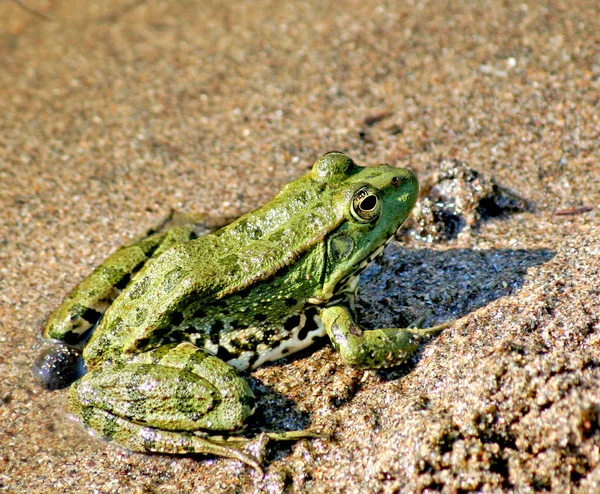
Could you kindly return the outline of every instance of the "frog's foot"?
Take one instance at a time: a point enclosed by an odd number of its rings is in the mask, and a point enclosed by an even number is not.
[[[261,464],[267,451],[267,448],[270,441],[298,441],[304,439],[329,439],[331,435],[316,430],[306,429],[308,430],[269,432],[262,432],[256,437],[250,438],[243,436],[212,436],[208,439],[212,442],[223,446],[230,447],[234,444],[237,451],[246,448],[253,451],[256,456],[251,458],[258,459],[259,464]],[[257,468],[246,461],[241,460],[254,468]]]
[[[437,335],[441,333],[445,329],[453,325],[456,321],[451,321],[434,326],[428,328],[424,328],[412,327],[406,329],[407,332],[411,333],[419,338],[424,338],[426,339]]]

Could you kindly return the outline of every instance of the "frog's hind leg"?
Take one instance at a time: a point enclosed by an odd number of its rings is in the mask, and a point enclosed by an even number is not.
[[[99,408],[88,407],[82,410],[81,417],[86,425],[93,430],[100,432],[103,438],[114,441],[132,451],[169,454],[209,454],[239,460],[262,473],[260,462],[254,457],[240,449],[244,445],[239,443],[234,446],[226,441],[217,439],[213,437],[203,437],[192,432],[174,431],[169,431],[147,426],[140,425]]]
[[[235,369],[216,357],[188,343],[165,346],[133,357],[125,363],[109,365],[90,372],[74,383],[69,392],[69,406],[72,412],[94,431],[134,451],[178,454],[205,453],[238,459],[260,470],[259,461],[242,451],[244,443],[232,443],[210,435],[224,433],[241,429],[246,418],[254,412],[254,396],[246,381],[236,373]]]
[[[81,348],[109,306],[121,291],[135,276],[141,269],[167,249],[176,243],[193,239],[197,236],[189,228],[177,227],[158,233],[148,234],[122,247],[112,254],[86,278],[76,286],[47,320],[42,333],[44,338],[54,340],[52,345],[42,349],[32,368],[33,375],[40,385],[47,389],[59,389],[68,386],[85,372],[81,359]]]
[[[100,319],[108,307],[117,296],[129,283],[136,273],[150,261],[158,256],[173,244],[197,237],[188,227],[177,227],[169,230],[144,237],[120,248],[112,254],[86,278],[77,285],[48,319],[43,330],[43,336],[48,339],[52,339],[75,345],[85,340],[86,334]]]

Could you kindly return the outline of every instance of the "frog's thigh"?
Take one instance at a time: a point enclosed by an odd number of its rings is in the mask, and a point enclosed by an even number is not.
[[[355,322],[349,309],[343,306],[324,307],[320,312],[320,316],[326,331],[335,349],[339,352],[346,363],[360,367],[377,368],[400,364],[410,358],[424,341],[430,337],[441,332],[449,324],[444,324],[433,328],[421,329],[388,328],[371,330],[362,330]]]
[[[147,447],[140,448],[135,444],[130,444],[133,439],[126,437],[128,433],[112,426],[113,418],[117,419],[115,424],[127,421],[131,430],[133,426],[145,426],[166,431],[230,431],[238,429],[254,409],[254,397],[246,381],[224,362],[189,344],[167,346],[136,356],[135,360],[123,364],[111,365],[89,372],[71,387],[69,395],[69,405],[74,414],[80,417],[92,428],[132,449],[145,451]],[[164,451],[164,445],[159,446],[152,451]],[[103,422],[102,417],[107,417],[108,423]]]

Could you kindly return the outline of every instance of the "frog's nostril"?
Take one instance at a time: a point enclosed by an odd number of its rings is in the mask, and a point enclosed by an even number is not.
[[[392,186],[397,187],[402,183],[402,179],[400,177],[396,176],[394,176],[391,181]]]

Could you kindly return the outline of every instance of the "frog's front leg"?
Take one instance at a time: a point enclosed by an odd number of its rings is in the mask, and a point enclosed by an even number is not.
[[[182,343],[163,346],[151,351],[133,356],[124,363],[106,365],[90,372],[71,386],[69,393],[69,406],[72,412],[93,430],[133,451],[178,454],[200,453],[211,454],[237,459],[260,471],[258,460],[240,450],[245,444],[236,440],[235,445],[209,435],[212,431],[229,432],[241,428],[246,418],[254,412],[254,396],[246,381],[230,366],[221,360],[189,343]]]
[[[358,367],[373,368],[387,367],[400,364],[410,358],[424,341],[440,332],[452,323],[445,323],[428,329],[398,328],[389,328],[370,330],[363,330],[356,324],[348,307],[338,305],[321,309],[320,316],[326,331],[331,340],[334,347],[341,355],[345,362]]]

